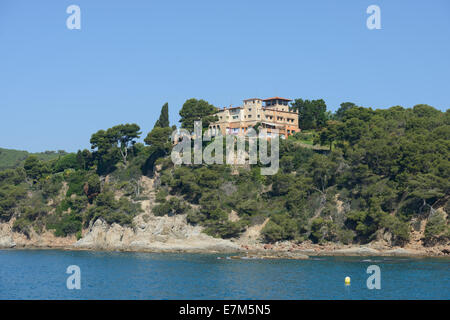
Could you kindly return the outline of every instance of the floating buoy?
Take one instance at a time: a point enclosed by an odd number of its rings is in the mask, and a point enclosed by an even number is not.
[[[345,277],[345,285],[350,285],[351,280],[350,277],[346,276],[348,277]]]

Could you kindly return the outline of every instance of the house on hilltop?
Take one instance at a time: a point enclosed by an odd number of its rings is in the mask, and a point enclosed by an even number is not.
[[[220,134],[225,135],[245,135],[249,127],[253,127],[260,122],[260,128],[266,128],[269,137],[276,128],[281,138],[285,138],[295,133],[300,131],[298,124],[298,112],[289,111],[289,107],[288,103],[292,100],[279,97],[271,97],[273,98],[263,99],[255,98],[243,100],[243,105],[238,107],[225,107],[217,112],[218,121],[212,123],[208,126],[212,136]]]

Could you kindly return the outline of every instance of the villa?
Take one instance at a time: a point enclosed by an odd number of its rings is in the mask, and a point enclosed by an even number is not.
[[[264,99],[255,98],[243,100],[243,105],[236,107],[225,107],[217,112],[218,121],[210,124],[209,127],[210,131],[213,136],[219,134],[219,132],[223,135],[245,135],[249,127],[253,127],[260,122],[260,128],[266,128],[269,137],[275,128],[277,129],[280,137],[285,138],[295,133],[300,131],[298,124],[298,112],[289,111],[289,107],[288,103],[292,100],[279,97]]]

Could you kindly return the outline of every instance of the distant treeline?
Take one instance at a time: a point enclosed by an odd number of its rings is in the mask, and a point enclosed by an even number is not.
[[[31,155],[35,155],[38,159],[46,161],[58,158],[60,156],[65,155],[68,153],[62,150],[56,151],[48,151],[37,153],[31,153],[24,151],[9,149],[0,148],[0,170],[18,167],[18,166],[23,165],[24,160]]]

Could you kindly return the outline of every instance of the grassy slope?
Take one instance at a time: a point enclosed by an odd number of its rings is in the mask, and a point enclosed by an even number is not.
[[[30,153],[26,151],[17,150],[0,148],[0,170],[4,170],[4,169],[17,167],[19,165],[30,155],[36,155],[39,159],[47,161],[57,158],[64,153],[58,152],[49,151],[38,153]]]

